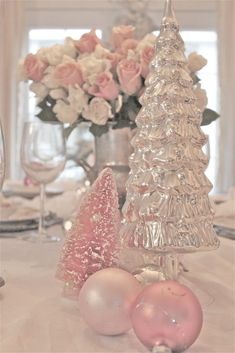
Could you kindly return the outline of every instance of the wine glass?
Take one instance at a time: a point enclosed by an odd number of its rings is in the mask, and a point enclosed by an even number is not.
[[[1,120],[0,123],[0,192],[2,188],[5,175],[5,150],[4,141],[3,132],[1,124]]]
[[[35,181],[40,183],[40,212],[38,233],[30,236],[30,240],[49,241],[57,241],[60,239],[55,236],[49,236],[44,227],[44,221],[45,186],[57,178],[64,168],[66,160],[66,149],[65,145],[64,132],[62,124],[51,122],[42,122],[39,121],[35,122],[25,122],[24,127],[21,148],[21,160],[22,166],[27,175]]]

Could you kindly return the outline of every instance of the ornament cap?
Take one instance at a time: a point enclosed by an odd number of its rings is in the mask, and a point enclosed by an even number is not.
[[[175,20],[176,19],[173,7],[172,0],[165,0],[164,18],[165,17],[171,18]]]
[[[172,353],[172,351],[169,347],[161,345],[159,346],[154,346],[152,350],[152,353]]]

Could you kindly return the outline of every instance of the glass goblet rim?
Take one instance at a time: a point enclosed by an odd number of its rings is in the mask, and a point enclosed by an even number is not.
[[[63,127],[64,124],[62,122],[56,121],[35,121],[27,120],[29,121],[25,121],[24,124],[25,125],[47,125],[45,124],[52,125],[57,125]]]

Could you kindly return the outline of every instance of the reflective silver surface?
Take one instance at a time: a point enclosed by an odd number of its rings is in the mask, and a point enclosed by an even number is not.
[[[119,129],[112,129],[112,125],[110,124],[108,131],[102,135],[98,137],[97,135],[95,138],[95,165],[94,167],[95,173],[98,177],[99,172],[106,167],[110,167],[113,171],[115,178],[117,184],[118,194],[121,195],[126,193],[125,186],[128,176],[130,170],[128,160],[132,151],[130,143],[131,135],[131,129],[127,127]]]
[[[123,208],[124,222],[121,233],[124,246],[138,248],[146,253],[156,252],[165,253],[191,252],[192,251],[213,249],[219,247],[219,241],[213,229],[213,210],[209,201],[208,194],[213,186],[204,174],[209,160],[202,150],[203,145],[208,141],[200,126],[202,114],[195,104],[196,98],[193,89],[193,83],[188,71],[186,58],[184,54],[184,44],[179,32],[179,27],[169,1],[167,3],[165,15],[162,21],[161,29],[156,45],[156,55],[151,64],[151,70],[146,82],[146,90],[140,100],[143,106],[136,119],[138,128],[135,136],[132,140],[134,151],[130,158],[130,166],[131,170],[127,184],[127,199]]]

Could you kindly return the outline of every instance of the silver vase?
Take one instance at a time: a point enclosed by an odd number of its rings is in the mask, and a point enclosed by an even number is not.
[[[86,173],[87,177],[92,184],[97,177],[101,170],[107,167],[112,169],[116,180],[119,198],[120,206],[124,203],[125,199],[126,191],[125,185],[128,177],[129,171],[129,157],[132,152],[132,148],[130,142],[133,136],[133,131],[130,127],[126,127],[118,129],[113,129],[114,124],[110,122],[108,125],[108,131],[99,136],[94,136],[94,165],[92,166],[88,164],[86,156],[82,156],[82,153],[77,153],[76,163],[82,167]],[[84,145],[84,138],[80,138],[80,144]],[[88,134],[89,126],[88,123],[85,127]],[[81,146],[80,148],[77,150],[81,150]]]
[[[108,131],[100,136],[95,136],[95,163],[93,168],[94,172],[94,177],[97,177],[101,170],[107,167],[112,169],[116,180],[117,186],[120,201],[120,205],[124,201],[126,193],[125,185],[128,177],[129,171],[129,157],[132,152],[132,148],[130,144],[131,139],[133,134],[131,129],[127,127],[119,129],[114,129],[110,122],[108,129]]]

